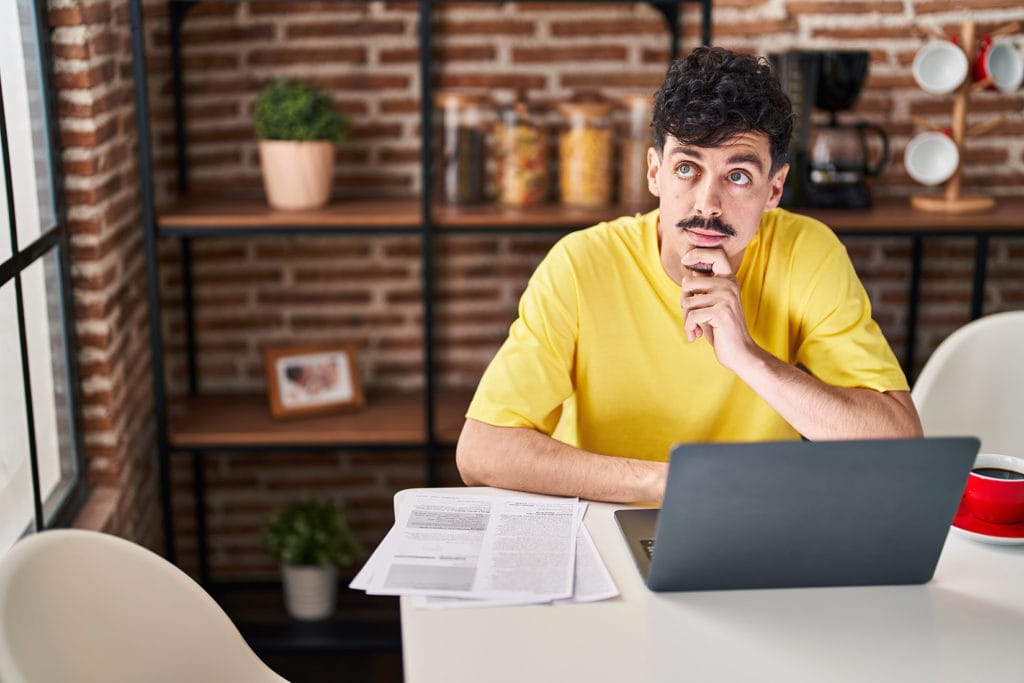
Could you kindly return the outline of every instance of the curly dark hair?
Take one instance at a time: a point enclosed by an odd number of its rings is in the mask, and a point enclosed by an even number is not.
[[[760,131],[769,138],[773,173],[786,162],[793,126],[792,106],[767,60],[762,57],[735,53],[721,47],[698,47],[685,59],[674,61],[655,97],[652,121],[653,142],[658,154],[662,153],[668,135],[672,136],[684,143],[701,147],[716,147],[737,134],[749,131]]]

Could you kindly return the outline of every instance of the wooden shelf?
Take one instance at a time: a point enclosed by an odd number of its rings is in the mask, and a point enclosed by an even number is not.
[[[337,200],[316,211],[283,212],[271,210],[262,198],[222,198],[206,196],[183,199],[161,213],[158,219],[159,230],[165,234],[200,235],[227,235],[251,232],[341,232],[387,234],[390,230],[398,234],[418,232],[421,228],[419,199],[375,200]],[[989,211],[954,215],[913,210],[907,197],[880,199],[872,209],[828,209],[794,208],[795,212],[817,217],[839,233],[952,234],[988,232],[1019,232],[1024,211],[1024,198],[996,198],[995,208]],[[443,205],[434,207],[433,220],[436,229],[443,231],[573,230],[638,212],[635,208],[619,205],[605,205],[594,207],[574,207],[551,203],[517,208],[485,203],[474,205]]]
[[[170,235],[236,235],[251,232],[354,232],[385,234],[390,230],[398,233],[418,231],[421,227],[421,204],[419,199],[359,200],[337,200],[320,209],[308,211],[277,211],[270,208],[262,197],[247,197],[202,195],[183,198],[160,212],[157,221],[159,232]],[[518,208],[506,207],[492,203],[471,205],[443,205],[434,207],[433,222],[439,230],[538,229],[570,230],[638,212],[624,206],[571,207],[553,203]]]
[[[158,230],[165,233],[191,233],[198,234],[219,232],[240,233],[247,231],[302,230],[310,231],[347,230],[355,231],[418,230],[420,225],[420,203],[417,199],[341,200],[333,201],[323,208],[309,211],[277,211],[272,209],[262,197],[244,197],[197,196],[184,198],[160,212],[157,221]]]
[[[435,207],[433,215],[436,225],[442,229],[470,229],[485,230],[489,229],[504,230],[519,228],[526,229],[564,229],[569,230],[587,227],[625,215],[633,215],[641,212],[634,208],[613,204],[590,207],[577,207],[551,203],[522,207],[508,207],[492,203],[483,204]]]
[[[950,234],[975,235],[980,232],[999,233],[1021,233],[1024,229],[1024,198],[996,198],[995,207],[990,211],[973,213],[949,214],[919,211],[912,208],[909,198],[888,198],[877,201],[871,209],[826,209],[794,208],[794,212],[812,216],[822,221],[839,233],[854,234],[860,233],[927,234],[935,235]]]
[[[261,394],[228,394],[204,395],[187,399],[172,409],[169,421],[169,440],[174,449],[329,446],[336,445],[361,446],[420,446],[426,443],[423,392],[368,392],[364,407],[352,411],[291,419],[276,419],[271,416],[266,396]],[[468,390],[446,390],[435,393],[436,437],[444,444],[454,444],[457,440],[472,393]]]

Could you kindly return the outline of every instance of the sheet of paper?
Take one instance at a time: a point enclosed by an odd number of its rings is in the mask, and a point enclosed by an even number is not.
[[[392,527],[367,559],[362,567],[353,578],[349,585],[349,588],[365,591],[369,588],[370,582],[375,570],[380,564],[387,551],[386,547],[397,535],[397,527],[393,526]]]
[[[566,598],[572,596],[575,559],[578,499],[529,496],[483,496],[413,491],[403,502],[395,526],[353,582],[355,588],[365,585],[367,593],[386,595],[436,595],[538,602]]]
[[[613,598],[618,596],[619,592],[588,531],[585,526],[581,525],[577,537],[576,563],[574,571],[574,591],[572,597],[558,602],[594,602]]]
[[[555,604],[596,602],[617,597],[619,592],[598,551],[587,529],[581,525],[577,535],[576,558],[574,574],[574,592],[571,598],[554,601]],[[441,608],[510,606],[532,603],[536,601],[517,601],[513,600],[458,598],[430,596],[415,596],[412,604],[417,607],[434,609]]]

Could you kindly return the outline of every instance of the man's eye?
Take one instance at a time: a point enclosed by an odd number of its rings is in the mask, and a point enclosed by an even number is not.
[[[688,178],[692,177],[696,175],[696,170],[692,164],[684,163],[679,165],[676,169],[676,173],[679,177],[684,178]]]
[[[745,185],[750,183],[751,181],[750,177],[746,173],[739,171],[732,171],[728,176],[729,181],[739,185]]]

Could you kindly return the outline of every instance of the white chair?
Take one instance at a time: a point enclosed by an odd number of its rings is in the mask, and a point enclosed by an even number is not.
[[[1024,310],[993,314],[977,319],[956,330],[938,346],[926,363],[912,390],[912,398],[919,412],[926,436],[955,435],[975,435],[981,439],[981,452],[1017,455],[1024,455]]]
[[[236,683],[288,683],[267,667],[249,647],[227,615],[197,583],[164,558],[136,544],[111,535],[88,531],[63,529],[42,532],[22,539],[0,560],[0,680],[4,683]]]

